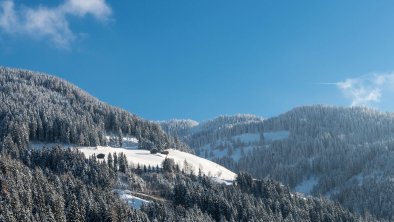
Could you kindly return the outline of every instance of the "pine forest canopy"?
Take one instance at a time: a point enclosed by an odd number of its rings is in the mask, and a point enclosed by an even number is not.
[[[283,183],[295,191],[306,193],[316,196],[325,196],[340,203],[355,212],[368,213],[378,217],[393,220],[394,212],[392,201],[394,197],[394,185],[392,181],[394,174],[394,112],[381,112],[374,109],[362,107],[340,107],[320,105],[298,107],[278,116],[259,121],[248,119],[241,115],[221,117],[202,123],[187,124],[182,120],[161,122],[162,126],[169,134],[177,135],[194,150],[196,154],[214,161],[236,172],[248,172],[255,178],[270,178]],[[282,139],[270,140],[269,135],[279,134],[284,132],[288,134]],[[217,123],[213,128],[211,123]]]
[[[138,139],[141,147],[149,149],[156,147],[161,150],[169,147],[182,148],[181,144],[175,143],[173,138],[168,137],[161,129],[159,125],[142,119],[133,114],[100,101],[79,88],[57,77],[25,70],[0,67],[0,141],[9,136],[16,143],[23,145],[30,141],[52,142],[88,146],[106,145],[105,135],[109,134],[119,136],[132,136]]]

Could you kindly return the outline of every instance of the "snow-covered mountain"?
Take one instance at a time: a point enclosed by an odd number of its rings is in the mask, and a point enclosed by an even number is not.
[[[76,86],[62,79],[49,75],[25,70],[0,67],[0,99],[1,103],[0,110],[0,138],[10,137],[21,145],[26,145],[29,141],[38,142],[47,142],[82,145],[87,146],[108,145],[121,145],[122,137],[132,137],[137,138],[141,147],[147,149],[155,148],[160,150],[171,147],[181,149],[186,149],[182,144],[178,144],[162,130],[158,124],[143,119],[127,111],[102,102]],[[107,136],[118,138],[108,142]]]
[[[229,157],[237,160],[247,152],[253,148],[253,145],[261,143],[265,135],[270,140],[275,140],[279,138],[275,138],[275,132],[266,135],[261,132],[261,123],[263,122],[263,118],[253,115],[246,114],[242,115],[240,114],[233,116],[220,116],[212,120],[210,120],[199,123],[193,120],[177,120],[163,121],[159,122],[162,128],[169,134],[178,137],[193,148],[197,155],[210,159]]]
[[[293,139],[295,130],[280,124],[262,131],[265,121],[258,117],[247,115],[241,115],[234,117],[220,117],[216,120],[198,124],[192,121],[174,121],[172,129],[176,133],[165,133],[158,124],[144,120],[124,110],[105,104],[77,87],[61,79],[51,76],[18,69],[0,68],[0,221],[202,221],[206,222],[213,221],[377,221],[374,217],[368,216],[362,217],[326,199],[306,197],[293,193],[283,184],[270,180],[259,180],[246,173],[241,173],[235,177],[234,173],[213,162],[179,150],[188,148],[175,136],[182,135],[181,139],[200,146],[210,145],[218,138],[236,143],[269,145],[268,149],[278,149],[274,144]],[[251,160],[256,168],[266,169],[266,164],[257,165]],[[248,154],[239,158],[239,163],[248,158]],[[368,180],[359,180],[363,184],[367,184]],[[232,185],[222,184],[234,180]],[[80,147],[79,151],[71,147]],[[277,152],[279,157],[284,153]]]
[[[245,114],[243,115],[239,114],[232,116],[220,116],[212,120],[210,120],[199,123],[193,120],[177,120],[163,121],[159,122],[164,130],[169,134],[177,136],[192,147],[196,154],[202,157],[207,158],[212,160],[225,158],[229,158],[236,162],[255,148],[272,143],[272,142],[287,139],[289,136],[289,130],[274,130],[264,131],[263,126],[264,119],[255,115]]]
[[[263,118],[257,116],[248,114],[239,114],[232,116],[220,116],[214,119],[206,121],[200,123],[194,120],[190,119],[174,119],[166,121],[160,121],[158,122],[162,127],[165,131],[171,134],[175,134],[182,137],[190,135],[192,133],[197,133],[205,131],[212,131],[219,130],[225,128],[232,128],[242,124],[262,122]]]
[[[192,129],[204,128],[202,123],[188,130],[188,134],[181,134],[180,138],[192,148],[197,155],[208,158],[236,172],[245,171],[250,173],[257,178],[269,178],[280,181],[289,186],[295,191],[318,196],[324,195],[343,204],[350,209],[359,212],[368,212],[383,218],[392,218],[394,214],[393,210],[382,210],[392,207],[391,201],[394,197],[394,185],[391,180],[394,176],[394,113],[378,111],[374,109],[359,107],[337,107],[320,105],[298,107],[279,116],[266,119],[252,118],[252,120],[235,116],[224,119],[237,119],[236,123],[223,121],[211,120],[206,122],[219,122],[213,127],[207,127],[202,131]],[[380,207],[375,207],[374,202],[380,202]]]

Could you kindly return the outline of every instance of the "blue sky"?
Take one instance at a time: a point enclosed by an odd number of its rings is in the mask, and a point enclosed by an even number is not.
[[[49,73],[63,78],[77,85],[105,102],[124,108],[145,118],[157,120],[176,118],[188,118],[203,120],[223,114],[250,113],[266,117],[274,116],[300,105],[325,104],[345,106],[364,105],[387,111],[394,111],[394,22],[394,1],[231,1],[200,0],[196,1],[174,0],[165,1],[159,0],[144,1],[140,0],[80,0],[36,1],[0,0],[0,65],[22,68]]]

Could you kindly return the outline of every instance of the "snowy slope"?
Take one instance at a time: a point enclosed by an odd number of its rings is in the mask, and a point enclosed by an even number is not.
[[[188,164],[192,166],[194,173],[197,174],[200,168],[205,175],[218,178],[227,181],[231,181],[235,179],[236,174],[220,165],[206,159],[184,152],[177,150],[172,149],[168,149],[169,153],[168,155],[160,154],[152,154],[147,150],[118,148],[98,146],[99,147],[85,147],[79,148],[87,157],[96,154],[104,153],[107,157],[108,153],[119,153],[123,152],[126,156],[128,160],[130,165],[138,166],[137,164],[141,165],[152,166],[157,166],[157,164],[160,168],[162,163],[166,157],[174,160],[182,169],[184,165],[184,161],[186,160]]]
[[[125,148],[134,149],[138,148],[139,142],[137,138],[133,137],[122,137],[120,142],[119,140],[119,136],[115,135],[107,135],[105,136],[106,140],[106,144],[115,147],[120,147]]]
[[[131,194],[133,193],[128,190],[119,190],[115,189],[117,190],[112,190],[117,194],[118,194],[120,198],[124,201],[130,206],[136,209],[140,209],[143,204],[147,204],[151,202],[150,201],[137,197]]]

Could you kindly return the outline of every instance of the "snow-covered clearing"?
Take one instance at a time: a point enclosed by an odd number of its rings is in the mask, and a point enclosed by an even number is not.
[[[232,185],[234,181],[232,180],[226,180],[215,177],[213,177],[212,180],[220,184],[231,185]]]
[[[140,209],[143,204],[151,203],[150,202],[150,201],[134,196],[133,196],[131,191],[127,190],[114,190],[115,193],[119,195],[120,198],[124,201],[130,206],[136,209]]]
[[[177,150],[172,149],[168,149],[169,153],[168,155],[158,153],[156,154],[152,154],[147,150],[132,149],[118,148],[98,146],[99,147],[82,147],[78,149],[84,153],[86,157],[88,157],[94,154],[96,155],[101,153],[106,155],[106,158],[109,153],[124,153],[128,160],[130,165],[136,166],[138,165],[143,166],[144,165],[148,167],[149,165],[152,167],[158,166],[160,167],[165,158],[170,158],[183,169],[185,161],[188,163],[189,167],[191,166],[192,169],[195,174],[198,174],[200,168],[205,175],[212,177],[216,177],[222,180],[228,181],[232,181],[236,178],[236,174],[222,166],[211,161],[188,153]]]
[[[137,138],[133,137],[122,137],[122,148],[134,149],[138,148],[138,146],[139,142]],[[105,136],[107,144],[110,144],[111,142],[111,141],[115,140],[115,141],[119,139],[119,137],[114,135],[108,135],[106,136]]]

